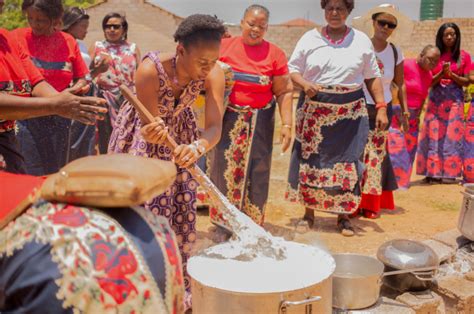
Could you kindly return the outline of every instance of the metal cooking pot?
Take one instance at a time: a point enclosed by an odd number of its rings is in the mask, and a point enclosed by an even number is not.
[[[474,242],[474,184],[464,184],[465,192],[461,192],[464,196],[459,217],[458,224],[458,229],[461,233],[465,237]]]
[[[333,307],[344,310],[353,310],[366,308],[371,306],[376,303],[380,295],[380,288],[382,284],[382,278],[407,273],[414,273],[417,275],[426,275],[426,272],[430,272],[436,267],[431,267],[401,270],[390,272],[384,272],[384,265],[380,261],[373,257],[356,254],[337,254],[333,256],[336,262],[336,269],[333,278]]]
[[[193,314],[239,314],[243,313],[247,314],[314,313],[332,313],[332,274],[335,267],[333,258],[330,254],[322,251],[317,259],[300,259],[300,256],[292,256],[292,260],[298,260],[303,263],[296,269],[290,265],[285,265],[285,260],[281,261],[282,271],[290,272],[280,278],[276,274],[270,279],[274,284],[268,282],[267,289],[259,288],[261,281],[258,274],[266,272],[265,263],[257,263],[253,261],[244,262],[247,268],[241,268],[243,264],[235,260],[231,261],[219,258],[196,256],[191,258],[188,263],[188,271],[192,279]],[[305,270],[311,267],[319,267],[326,270],[323,276],[312,281]],[[305,277],[306,284],[300,288],[299,282]],[[236,276],[236,268],[236,264],[241,273]],[[252,275],[242,269],[252,269]],[[288,245],[304,246],[305,245],[288,243]],[[234,284],[237,280],[241,283],[238,287]],[[313,247],[308,247],[307,250],[318,250]],[[212,265],[211,270],[208,265]]]
[[[437,255],[429,246],[417,241],[402,239],[387,241],[387,242],[380,246],[377,253],[377,257],[385,266],[385,271],[390,271],[429,267],[437,267],[439,264],[439,259]],[[411,291],[421,291],[431,288],[434,272],[427,272],[422,274],[405,273],[384,278],[384,284],[400,292]]]

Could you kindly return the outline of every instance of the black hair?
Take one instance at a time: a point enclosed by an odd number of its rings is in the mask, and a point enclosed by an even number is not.
[[[431,49],[437,49],[439,52],[439,47],[438,49],[435,45],[429,44],[425,46],[422,50],[420,54],[423,55],[424,55]]]
[[[64,11],[63,5],[61,0],[24,0],[22,3],[22,11],[26,11],[28,8],[32,7],[40,11],[47,16],[50,20],[59,19],[61,18]]]
[[[255,10],[262,11],[266,16],[268,21],[270,17],[270,12],[265,6],[257,4],[253,4],[246,8],[244,12],[244,17],[251,11]]]
[[[344,4],[349,13],[351,13],[354,8],[354,4],[355,0],[342,0],[342,1]],[[324,9],[325,9],[326,5],[331,1],[329,0],[321,0],[321,8]]]
[[[184,19],[180,24],[174,34],[174,40],[177,42],[182,43],[185,48],[203,42],[219,42],[225,32],[225,27],[221,21],[217,17],[205,14],[193,14]]]
[[[447,28],[453,28],[455,32],[456,36],[456,40],[451,53],[451,59],[457,62],[458,61],[460,57],[461,45],[461,33],[459,28],[455,23],[447,22],[449,23],[445,23],[440,26],[437,32],[436,39],[436,45],[442,54],[446,52],[447,51],[447,47],[445,45],[443,41],[443,37],[444,33]]]
[[[107,23],[111,18],[117,18],[121,19],[121,23],[123,30],[123,34],[124,40],[127,40],[128,34],[128,23],[125,16],[119,13],[115,12],[111,12],[104,16],[104,17],[102,21],[102,29],[105,30]]]
[[[89,16],[84,9],[77,7],[69,7],[64,13],[62,18],[63,26],[63,30],[66,31],[72,27],[75,24],[81,21],[82,20],[89,20]]]

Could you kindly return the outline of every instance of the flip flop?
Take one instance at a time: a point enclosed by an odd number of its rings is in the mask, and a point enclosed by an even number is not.
[[[337,226],[339,230],[343,236],[350,237],[355,235],[355,231],[349,219],[345,218],[339,218],[337,222]]]

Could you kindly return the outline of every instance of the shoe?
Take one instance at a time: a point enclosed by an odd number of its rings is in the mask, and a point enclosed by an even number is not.
[[[302,217],[302,220],[307,222],[308,226],[310,229],[313,228],[315,218],[313,217],[315,216],[310,216],[306,214]]]
[[[369,210],[364,209],[363,211],[362,209],[362,213],[365,218],[371,219],[375,219],[379,217],[379,214],[376,212]]]
[[[452,178],[442,178],[440,183],[445,184],[454,184],[458,183],[456,181],[456,179]]]
[[[432,184],[432,182],[433,178],[431,177],[425,177],[421,182],[425,184]]]
[[[337,226],[342,235],[348,237],[354,236],[355,232],[354,228],[353,228],[349,219],[345,218],[338,218],[337,222]]]
[[[358,209],[347,217],[351,218],[355,218],[359,216],[360,215],[362,215],[363,209],[361,210],[362,209]]]

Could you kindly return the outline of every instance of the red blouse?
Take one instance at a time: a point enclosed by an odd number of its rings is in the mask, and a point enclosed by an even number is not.
[[[23,49],[15,38],[11,33],[4,29],[0,29],[0,92],[4,92],[13,95],[27,97],[31,96],[31,93],[34,86],[44,79],[40,72],[33,64],[27,53]],[[14,122],[10,120],[0,120],[0,132],[10,131],[14,126]]]
[[[270,80],[269,84],[260,84],[240,81],[236,79],[233,89],[229,97],[231,103],[243,106],[249,106],[253,108],[261,108],[270,102],[273,96],[271,79],[275,76],[281,76],[289,73],[287,63],[287,59],[285,53],[278,47],[273,44],[266,41],[259,45],[255,46],[251,46],[244,44],[241,35],[236,37],[226,38],[222,40],[220,52],[220,60],[233,68],[231,69],[235,72],[268,76]]]
[[[78,46],[76,41],[71,35],[59,31],[49,36],[38,36],[33,34],[31,28],[21,28],[13,32],[17,37],[20,43],[29,54],[34,64],[38,67],[48,83],[52,85],[57,91],[62,91],[68,87],[73,80],[85,77],[89,72],[88,68],[83,60]]]

